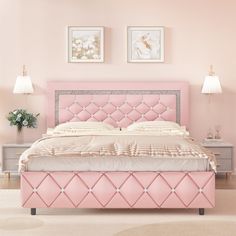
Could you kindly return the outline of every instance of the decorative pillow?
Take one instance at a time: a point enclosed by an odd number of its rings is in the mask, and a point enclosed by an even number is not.
[[[98,122],[86,121],[84,122],[69,122],[61,124],[55,127],[53,131],[53,134],[63,134],[74,133],[72,134],[83,132],[89,131],[87,132],[94,131],[98,131],[113,130],[114,128],[114,127],[108,124],[102,122]]]

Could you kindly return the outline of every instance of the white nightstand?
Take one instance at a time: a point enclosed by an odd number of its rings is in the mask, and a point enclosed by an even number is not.
[[[206,148],[211,150],[215,155],[217,163],[217,173],[225,173],[226,175],[226,177],[233,172],[234,167],[233,154],[233,150],[234,146],[230,143],[225,142],[221,141],[216,142],[204,141],[206,142],[202,142],[202,146],[206,147]]]
[[[10,178],[10,173],[17,173],[18,171],[18,163],[20,155],[27,149],[32,145],[30,143],[26,143],[24,144],[4,144],[2,147],[2,171],[5,173],[7,173],[9,178]]]

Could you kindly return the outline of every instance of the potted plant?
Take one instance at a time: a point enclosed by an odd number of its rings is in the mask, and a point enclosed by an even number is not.
[[[23,127],[30,128],[36,128],[37,126],[37,118],[39,115],[39,113],[37,114],[30,113],[28,112],[24,109],[17,109],[8,113],[7,119],[11,122],[10,123],[11,126],[15,126],[17,127],[17,131],[18,141],[21,142],[20,138],[18,137],[21,137]]]

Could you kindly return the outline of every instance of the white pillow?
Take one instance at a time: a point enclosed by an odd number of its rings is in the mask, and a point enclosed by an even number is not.
[[[69,122],[61,124],[55,127],[53,131],[53,134],[66,134],[70,133],[74,134],[88,131],[88,132],[92,131],[96,131],[113,130],[114,128],[114,127],[108,124],[101,122],[83,121],[85,122]]]
[[[178,124],[174,122],[168,121],[144,121],[146,122],[141,122],[135,123],[127,127],[127,131],[134,131],[150,133],[154,133],[157,135],[189,135],[189,132],[187,131],[185,126],[181,126]]]
[[[134,123],[127,127],[127,130],[130,131],[153,131],[157,130],[160,131],[164,130],[181,129],[181,126],[178,124],[174,122],[168,121],[146,121],[144,122],[140,122]]]

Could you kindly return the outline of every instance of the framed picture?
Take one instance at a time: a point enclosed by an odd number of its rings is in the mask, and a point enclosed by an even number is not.
[[[72,26],[68,27],[68,62],[76,63],[79,62],[104,62],[104,27],[70,27]]]
[[[164,62],[164,27],[133,27],[129,26],[127,29],[127,61],[130,62]]]

